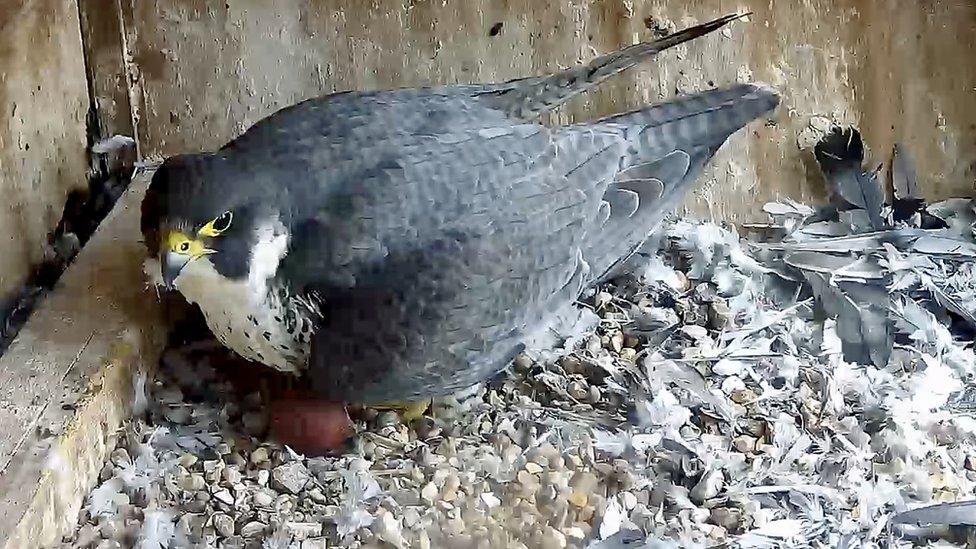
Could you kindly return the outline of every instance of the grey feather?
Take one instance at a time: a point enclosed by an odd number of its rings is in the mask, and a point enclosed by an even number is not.
[[[962,501],[936,504],[901,512],[892,516],[890,520],[895,524],[930,525],[971,526],[976,525],[976,499],[967,501]]]
[[[880,368],[886,367],[893,343],[893,328],[887,316],[890,305],[890,299],[884,286],[855,283],[831,283],[826,275],[805,270],[804,274],[818,302],[827,314],[837,319],[837,332],[842,342],[842,350],[846,360],[864,364],[872,363]]]
[[[667,49],[705,35],[747,15],[749,13],[729,15],[682,30],[657,40],[639,43],[611,53],[597,57],[585,65],[570,68],[550,75],[513,80],[485,94],[484,99],[493,107],[505,112],[514,118],[531,119],[564,103],[574,96],[597,86],[607,79],[650,58]]]
[[[785,262],[789,265],[800,270],[819,273],[834,278],[839,278],[865,280],[882,280],[885,275],[877,261],[870,257],[847,257],[815,252],[796,252],[785,256]]]
[[[870,219],[872,228],[876,230],[883,228],[885,224],[881,214],[884,204],[884,195],[875,173],[869,174],[862,169],[863,155],[863,144],[858,131],[853,128],[844,129],[836,127],[815,145],[815,155],[827,182],[831,200],[839,210],[858,208],[866,211]]]
[[[976,329],[976,315],[961,304],[955,299],[934,283],[930,282],[925,285],[938,304],[964,320],[974,329]]]

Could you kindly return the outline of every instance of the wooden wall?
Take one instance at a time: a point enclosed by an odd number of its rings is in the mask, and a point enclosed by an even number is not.
[[[73,0],[0,0],[0,297],[5,296],[22,282],[33,263],[41,258],[48,233],[55,228],[61,216],[66,196],[72,189],[87,187],[86,118],[89,101],[77,3]]]
[[[972,0],[803,0],[792,1],[660,0],[309,0],[301,2],[253,0],[121,0],[128,45],[136,72],[136,120],[141,150],[150,157],[216,148],[268,113],[307,97],[339,90],[501,80],[553,70],[652,36],[652,29],[672,29],[730,12],[752,10],[751,20],[662,55],[658,62],[620,76],[600,91],[566,106],[557,119],[585,119],[672,97],[678,91],[691,91],[741,80],[762,80],[780,87],[785,97],[774,128],[755,125],[727,145],[688,204],[699,214],[739,221],[763,217],[758,207],[763,201],[785,195],[804,200],[818,199],[822,193],[808,147],[831,121],[859,124],[873,149],[887,156],[895,139],[906,141],[916,158],[930,196],[971,195],[976,177],[976,6]]]
[[[930,197],[969,196],[976,182],[976,4],[973,0],[738,0],[548,0],[224,0],[0,0],[0,258],[0,296],[21,280],[59,217],[67,190],[85,185],[85,115],[91,94],[104,135],[119,133],[134,135],[145,158],[216,148],[273,110],[311,96],[341,90],[500,80],[553,70],[703,19],[745,9],[755,12],[751,20],[662,55],[656,63],[633,70],[566,106],[553,119],[558,122],[596,117],[687,92],[742,80],[762,80],[780,87],[785,97],[774,127],[756,125],[736,136],[721,152],[687,206],[700,215],[739,221],[762,218],[758,205],[779,196],[815,201],[822,193],[808,147],[832,121],[858,124],[875,152],[886,155],[895,139],[905,141],[916,158]]]

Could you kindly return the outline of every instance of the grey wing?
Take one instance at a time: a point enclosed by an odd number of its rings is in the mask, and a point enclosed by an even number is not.
[[[429,397],[470,386],[504,367],[517,351],[526,330],[544,322],[552,310],[578,296],[590,273],[581,253],[588,229],[595,224],[605,189],[618,171],[626,143],[618,133],[584,130],[555,133],[535,124],[456,131],[432,136],[402,135],[356,144],[355,162],[368,157],[377,164],[340,184],[333,184],[326,203],[294,228],[291,248],[281,267],[281,275],[294,289],[314,296],[322,315],[312,342],[309,374],[319,393],[344,400],[372,401]],[[341,163],[331,162],[332,174],[343,173]]]
[[[294,176],[286,179],[280,191],[291,203],[292,244],[278,272],[294,292],[315,296],[323,315],[313,340],[310,374],[321,392],[336,399],[369,401],[419,398],[466,388],[502,368],[517,351],[527,329],[544,324],[549,314],[576,296],[583,286],[602,276],[639,246],[666,210],[676,204],[700,172],[702,166],[731,133],[776,106],[778,96],[766,87],[747,85],[705,93],[593,123],[552,129],[536,124],[518,124],[473,98],[412,90],[352,96],[345,111],[340,100],[291,112],[291,121],[264,124],[256,134],[246,135],[229,149],[245,151],[256,175],[266,165],[286,161]],[[306,149],[306,154],[276,154],[273,142],[284,137],[289,149]],[[332,109],[328,116],[309,116],[308,109]],[[278,181],[287,170],[280,166],[271,172]]]

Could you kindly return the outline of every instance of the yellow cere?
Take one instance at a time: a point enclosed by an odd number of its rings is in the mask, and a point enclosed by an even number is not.
[[[195,258],[214,252],[206,248],[202,241],[196,239],[192,239],[183,233],[178,231],[171,231],[168,235],[165,241],[167,247],[170,251]]]

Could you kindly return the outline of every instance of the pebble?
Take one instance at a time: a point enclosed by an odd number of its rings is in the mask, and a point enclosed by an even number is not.
[[[567,374],[585,374],[586,370],[581,360],[577,357],[571,355],[563,357],[560,361],[560,365]]]
[[[458,496],[458,490],[460,487],[460,482],[459,477],[455,474],[451,474],[445,480],[443,488],[441,492],[441,499],[448,502],[453,502]]]
[[[742,512],[738,509],[727,507],[715,507],[710,512],[710,519],[712,523],[722,527],[727,531],[734,532],[738,529],[742,519]]]
[[[622,505],[625,510],[630,511],[636,507],[638,503],[637,497],[633,493],[629,492],[622,492],[620,495],[620,500]]]
[[[586,351],[593,355],[598,355],[603,348],[603,343],[599,337],[595,336],[591,336],[591,337],[587,339],[586,346]]]
[[[329,461],[321,457],[315,457],[317,458],[307,459],[306,466],[311,474],[321,481],[325,482],[328,476],[334,472],[334,466]]]
[[[244,549],[245,545],[245,541],[243,537],[238,535],[228,537],[221,541],[218,546],[221,549]]]
[[[400,423],[399,415],[394,411],[383,411],[377,415],[375,422],[379,428],[394,426]]]
[[[222,470],[222,477],[224,482],[229,485],[236,485],[241,483],[243,479],[243,475],[237,467],[232,466],[228,466]]]
[[[273,508],[275,513],[281,516],[289,516],[293,515],[296,509],[296,501],[293,496],[286,494],[281,494],[274,500]]]
[[[255,506],[269,508],[273,506],[275,501],[275,494],[269,490],[265,489],[255,491],[252,495],[252,504]]]
[[[200,460],[196,455],[189,453],[183,453],[178,462],[181,466],[187,469],[192,469],[195,464]]]
[[[258,484],[262,486],[268,485],[270,478],[270,471],[263,469],[258,471],[257,471],[255,479]]]
[[[520,353],[514,360],[514,366],[519,370],[523,372],[528,371],[532,367],[533,363],[532,359],[524,353]]]
[[[575,490],[570,493],[567,499],[573,505],[580,508],[586,507],[589,500],[587,493],[579,490]]]
[[[251,452],[250,457],[250,461],[255,464],[259,465],[268,462],[270,458],[268,449],[262,446],[255,449]]]
[[[756,393],[750,389],[746,388],[741,390],[734,391],[730,396],[732,401],[738,404],[746,404],[754,401],[757,397]]]
[[[185,477],[181,483],[181,487],[184,491],[193,492],[204,489],[207,485],[203,475],[198,473],[194,473]]]
[[[215,530],[220,536],[227,537],[232,536],[235,531],[235,527],[234,520],[229,515],[222,513],[215,513],[211,518]]]
[[[177,529],[187,535],[190,541],[197,542],[201,541],[203,537],[204,526],[207,518],[202,514],[188,513],[180,517],[178,522]]]
[[[230,491],[226,489],[222,489],[213,493],[213,498],[218,501],[226,505],[230,506],[234,505],[234,498]]]
[[[746,435],[742,435],[732,439],[732,446],[737,452],[746,453],[751,453],[755,451],[757,442],[756,438]]]
[[[314,487],[306,492],[311,500],[318,503],[326,503],[328,500],[322,490],[317,487]]]
[[[481,493],[480,498],[485,505],[488,509],[493,509],[498,507],[503,503],[500,499],[491,492]]]
[[[88,547],[94,544],[99,539],[99,535],[94,525],[89,524],[83,524],[80,528],[75,538],[75,545],[79,547]]]
[[[203,513],[208,510],[208,506],[209,496],[206,500],[199,498],[200,494],[207,494],[204,492],[198,492],[193,500],[189,501],[185,506],[185,510],[191,513]]]
[[[277,489],[286,491],[292,494],[298,494],[311,479],[311,475],[303,463],[298,461],[279,466],[273,469],[271,474],[272,482],[272,486]]]
[[[624,337],[622,333],[616,330],[610,338],[610,347],[614,352],[620,353],[624,347]]]
[[[381,507],[376,518],[371,526],[371,529],[378,539],[391,545],[398,548],[403,548],[408,545],[403,537],[400,523],[392,513]]]
[[[570,382],[567,388],[567,392],[573,399],[580,400],[585,400],[589,393],[588,385],[584,382],[575,380]]]
[[[240,530],[240,535],[246,539],[255,537],[263,533],[267,529],[268,525],[258,521],[252,521],[243,525]]]
[[[116,467],[109,463],[107,463],[100,468],[98,479],[100,483],[103,483],[115,476],[116,471]]]
[[[439,491],[437,487],[433,482],[428,482],[424,487],[421,492],[421,496],[428,502],[433,502],[437,498]]]
[[[766,424],[763,420],[748,418],[742,421],[743,429],[749,434],[755,437],[762,437],[766,431]]]
[[[111,463],[117,467],[123,467],[131,463],[131,459],[128,451],[124,448],[117,448],[111,452],[109,459]]]
[[[530,461],[525,464],[524,468],[528,473],[533,474],[540,474],[543,472],[543,468],[540,464]]]
[[[224,462],[220,460],[208,460],[203,462],[204,474],[207,482],[214,484],[218,483],[226,466]]]
[[[546,526],[540,542],[541,549],[564,549],[567,545],[567,540],[565,535],[561,532],[555,529],[550,526]]]
[[[724,484],[724,477],[722,471],[717,469],[713,469],[704,474],[695,487],[691,490],[689,495],[692,500],[698,504],[702,504],[707,500],[716,497],[720,492]]]
[[[115,505],[119,508],[124,508],[130,505],[131,501],[130,496],[123,492],[112,495],[112,500]]]
[[[724,330],[734,324],[734,320],[732,311],[725,301],[720,300],[714,300],[709,303],[708,318],[710,324],[712,328],[718,331]]]
[[[282,524],[282,529],[290,535],[294,541],[303,541],[310,538],[315,538],[322,535],[322,524],[317,522],[295,522],[287,521]]]
[[[586,494],[592,493],[596,488],[599,482],[598,478],[592,472],[586,471],[581,471],[574,474],[569,481],[569,486],[573,488],[576,491]]]

